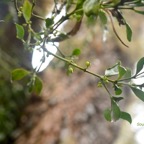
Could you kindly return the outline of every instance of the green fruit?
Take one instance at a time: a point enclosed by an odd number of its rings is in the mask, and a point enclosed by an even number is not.
[[[72,67],[69,67],[68,71],[69,75],[70,73],[74,73],[72,72],[74,71]]]
[[[96,15],[97,17],[100,7],[100,0],[86,0],[83,5],[83,9],[86,15],[88,16],[92,15]]]
[[[85,61],[87,62],[85,63],[87,67],[87,68],[91,65],[89,61]]]

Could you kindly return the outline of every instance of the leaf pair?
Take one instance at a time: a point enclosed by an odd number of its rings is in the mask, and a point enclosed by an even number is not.
[[[128,121],[131,125],[132,121],[130,114],[125,112],[121,111],[118,105],[113,98],[112,100],[111,98],[111,109],[106,109],[104,112],[104,116],[107,121],[114,122],[120,119],[123,119],[127,121]]]
[[[18,69],[16,69],[12,71],[11,75],[12,81],[17,81],[22,79],[28,76],[30,76],[31,76],[31,77],[30,82],[28,82],[29,90],[29,92],[31,92],[35,93],[39,95],[41,91],[43,86],[42,87],[42,82],[40,78],[34,74],[32,76],[31,75],[31,72],[28,71],[24,69],[20,68]]]

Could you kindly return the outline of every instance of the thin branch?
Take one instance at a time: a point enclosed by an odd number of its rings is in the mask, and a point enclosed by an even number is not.
[[[32,16],[33,16],[37,18],[45,21],[45,18],[41,17],[42,16],[37,15],[32,12]]]
[[[101,75],[96,74],[88,70],[87,69],[77,65],[77,64],[72,61],[62,57],[58,55],[54,54],[46,49],[47,48],[43,47],[44,51],[48,53],[48,54],[53,56],[69,64],[70,65],[74,66],[74,67],[83,71],[97,77],[101,79],[103,79]]]
[[[66,57],[58,47],[58,46],[55,45],[55,43],[52,44],[57,48],[58,52],[62,55],[61,56],[65,58]]]
[[[19,10],[17,3],[17,0],[14,0],[14,5],[17,12],[18,14]]]
[[[110,14],[109,10],[106,10],[105,8],[105,10],[107,13],[109,15],[112,26],[112,28],[115,34],[120,41],[124,46],[128,47],[121,39],[117,33],[115,28],[114,25],[111,14]]]
[[[111,93],[110,92],[103,81],[103,79],[101,79],[101,82],[108,94],[109,94],[110,98],[112,97]]]

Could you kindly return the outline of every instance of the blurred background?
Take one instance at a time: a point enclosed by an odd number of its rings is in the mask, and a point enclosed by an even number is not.
[[[120,120],[115,123],[110,123],[105,120],[103,116],[103,110],[110,106],[109,98],[105,90],[97,87],[98,79],[81,71],[75,69],[73,74],[71,76],[67,76],[67,72],[65,68],[65,64],[59,60],[54,58],[49,65],[50,66],[38,75],[43,79],[44,86],[40,96],[27,93],[26,89],[22,82],[16,82],[12,83],[10,75],[11,71],[15,68],[23,67],[27,69],[31,69],[31,65],[32,53],[26,51],[20,41],[16,39],[15,27],[14,23],[17,19],[12,3],[7,3],[2,0],[0,0],[0,20],[5,20],[0,22],[0,144],[106,144],[142,144],[142,137],[144,133],[144,126],[138,126],[138,123],[144,123],[144,106],[142,102],[134,96],[130,90],[126,88],[123,93],[124,99],[120,104],[124,111],[129,112],[132,116],[133,121],[131,125],[127,122]],[[133,38],[130,44],[126,39],[125,27],[119,27],[116,21],[115,26],[120,38],[130,47],[128,48],[124,47],[115,36],[113,32],[110,24],[109,24],[107,33],[98,21],[92,25],[88,24],[85,18],[79,32],[72,38],[60,43],[60,48],[66,55],[72,52],[74,48],[80,48],[82,53],[75,61],[80,65],[84,66],[87,60],[91,62],[90,70],[96,73],[103,74],[106,68],[110,67],[119,60],[121,61],[124,66],[129,67],[133,69],[136,61],[137,61],[144,55],[143,52],[144,47],[143,42],[144,35],[143,20],[143,16],[130,11],[124,12],[125,16],[133,31]],[[45,2],[50,2],[47,0],[42,0],[39,5],[40,11],[44,6]],[[73,23],[69,23],[63,28],[66,32],[71,27]],[[41,27],[41,21],[34,21],[34,27]],[[142,78],[141,80],[136,82],[144,83]]]

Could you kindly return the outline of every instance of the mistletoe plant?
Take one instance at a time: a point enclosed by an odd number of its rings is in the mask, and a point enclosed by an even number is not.
[[[17,34],[17,38],[22,41],[26,49],[33,50],[35,46],[39,46],[44,53],[40,63],[44,63],[45,59],[50,55],[54,56],[68,65],[68,74],[73,73],[75,68],[76,68],[95,77],[99,78],[98,87],[103,87],[107,92],[109,96],[111,104],[111,107],[104,111],[104,116],[106,120],[110,121],[116,121],[120,119],[127,120],[130,124],[132,121],[130,114],[126,112],[121,111],[119,105],[119,101],[123,100],[122,93],[124,87],[126,86],[130,88],[138,98],[144,101],[144,93],[142,90],[144,84],[138,85],[134,84],[132,80],[143,76],[144,72],[142,71],[144,64],[144,57],[140,59],[137,63],[136,67],[136,71],[134,75],[131,74],[131,70],[125,67],[119,62],[113,66],[105,70],[105,75],[100,75],[88,70],[90,62],[86,60],[85,67],[80,66],[73,60],[73,56],[78,56],[80,53],[80,49],[74,49],[70,57],[65,56],[55,45],[54,43],[63,41],[75,35],[80,28],[84,16],[89,20],[95,21],[99,18],[103,25],[107,26],[108,20],[109,19],[113,29],[114,33],[121,43],[127,47],[128,47],[122,40],[119,36],[114,26],[113,19],[116,19],[119,24],[119,26],[123,25],[126,29],[127,40],[131,42],[132,35],[132,31],[124,16],[122,12],[124,10],[130,10],[140,14],[144,14],[144,11],[136,9],[144,6],[143,0],[65,0],[59,4],[57,0],[54,0],[54,8],[52,12],[50,17],[44,18],[34,13],[34,8],[36,4],[35,0],[32,1],[32,4],[29,0],[25,0],[20,5],[17,0],[14,0],[15,8],[17,12],[18,17],[24,17],[25,22],[22,24],[15,23]],[[42,81],[38,78],[37,74],[40,68],[40,67],[31,72],[24,69],[16,69],[12,71],[12,80],[20,80],[26,77],[31,78],[27,84],[30,92],[40,93],[42,89]],[[34,31],[32,27],[32,22],[31,20],[32,16],[42,20],[45,22],[45,26],[43,30],[39,32]],[[68,21],[72,19],[76,20],[75,24],[72,29],[71,28],[67,34],[57,29],[66,21]],[[55,54],[49,51],[46,47],[47,42],[51,42],[58,50],[59,54]],[[56,16],[58,16],[62,9],[65,9],[65,15],[60,18],[57,22],[54,21]],[[111,93],[108,88],[108,85],[111,85],[114,92],[114,94]]]

